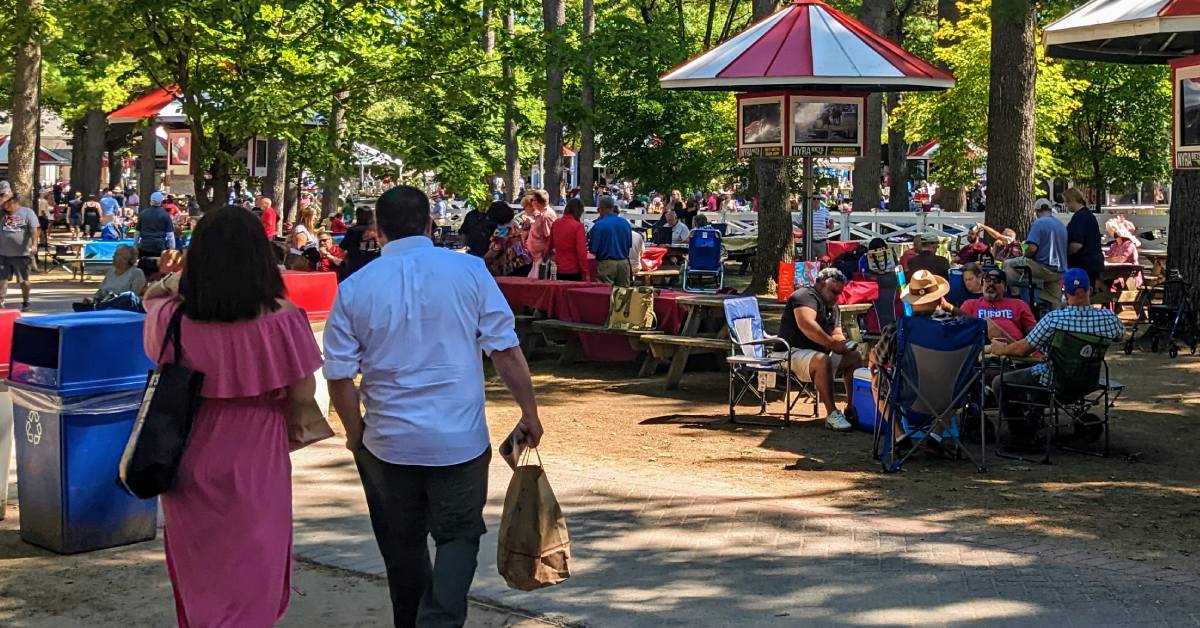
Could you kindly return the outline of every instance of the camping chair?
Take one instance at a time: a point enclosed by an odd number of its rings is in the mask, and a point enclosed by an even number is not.
[[[802,382],[790,367],[791,346],[782,338],[765,334],[757,297],[741,297],[724,300],[724,307],[726,319],[732,343],[730,356],[726,359],[730,369],[729,380],[729,417],[731,423],[737,423],[736,406],[749,391],[760,400],[760,415],[765,414],[767,406],[767,381],[771,377],[767,374],[782,375],[784,380],[784,407],[783,426],[789,426],[792,409],[803,397],[814,399],[813,412],[806,417],[813,418],[817,416],[817,396],[811,384]],[[767,349],[772,346],[782,347],[782,355],[774,354]],[[747,423],[754,425],[776,426],[774,423]]]
[[[1050,449],[1057,439],[1059,449],[1103,457],[1109,456],[1109,411],[1123,392],[1125,386],[1110,378],[1105,355],[1111,341],[1098,336],[1059,330],[1052,337],[1046,363],[1050,373],[1049,386],[1013,384],[1006,381],[997,392],[1001,424],[1018,420],[1032,422],[1034,428],[1042,427],[1046,434],[1042,463],[1050,463]],[[1074,438],[1085,443],[1093,443],[1103,437],[1103,448],[1100,452],[1065,445],[1060,438],[1067,427],[1071,427]],[[1023,417],[1008,417],[1004,411],[1006,404],[1024,409]],[[1007,458],[1023,460],[1020,456],[1004,450],[997,438],[997,455]],[[1062,421],[1063,414],[1070,418],[1069,424]],[[1103,416],[1097,416],[1092,409],[1099,409]],[[1011,393],[1017,393],[1013,399],[1005,399]]]
[[[897,321],[894,364],[881,370],[876,400],[882,418],[876,424],[873,453],[881,462],[884,472],[898,472],[913,452],[921,448],[939,432],[943,450],[971,460],[981,472],[985,470],[986,419],[982,411],[984,399],[983,372],[980,358],[986,339],[986,320],[971,318],[944,320],[923,316],[904,316]],[[974,415],[980,420],[980,457],[977,461],[964,447],[961,423]],[[898,445],[905,440],[913,445],[903,454]]]
[[[701,227],[693,230],[689,238],[688,256],[682,271],[682,289],[686,292],[696,292],[717,293],[723,288],[724,266],[724,258],[719,231],[710,227]],[[698,279],[701,285],[708,279],[713,280],[714,287],[707,288],[694,286]]]

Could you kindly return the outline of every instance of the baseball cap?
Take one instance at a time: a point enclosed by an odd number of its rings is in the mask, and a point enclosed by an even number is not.
[[[1037,199],[1034,203],[1034,209],[1035,213],[1045,210],[1053,210],[1053,205],[1049,199],[1043,197]]]
[[[983,274],[984,278],[989,278],[1001,281],[1007,283],[1007,277],[1005,272],[999,268],[988,268]]]
[[[5,180],[0,180],[0,203],[6,202],[9,199],[14,195],[12,189],[11,184]]]
[[[1063,285],[1068,294],[1074,294],[1078,289],[1091,290],[1091,285],[1090,278],[1085,270],[1080,268],[1071,268],[1063,275]]]
[[[153,205],[161,205],[165,198],[164,194],[160,191],[156,191],[151,194],[150,199],[150,203]]]

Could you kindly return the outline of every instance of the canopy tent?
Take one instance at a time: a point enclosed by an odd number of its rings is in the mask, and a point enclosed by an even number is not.
[[[792,88],[855,92],[910,91],[947,89],[955,85],[953,76],[909,53],[855,20],[818,0],[797,0],[722,44],[675,69],[659,80],[664,89],[755,91]]]
[[[1044,42],[1049,56],[1074,59],[1143,64],[1165,64],[1170,59],[1197,54],[1200,50],[1200,0],[1093,0],[1050,25],[1044,30]]]
[[[147,119],[154,118],[163,123],[187,123],[187,118],[182,108],[182,102],[177,99],[176,95],[167,89],[159,88],[149,92],[109,114],[108,120],[111,124],[136,123]]]
[[[940,140],[932,140],[921,145],[908,154],[907,159],[912,160],[921,160],[928,161],[933,159],[940,149]]]
[[[361,166],[402,165],[402,161],[363,143],[355,142],[352,147],[352,153],[356,163]]]
[[[70,162],[70,158],[56,151],[43,147],[39,147],[39,155],[38,157],[40,165],[68,165]],[[9,153],[11,142],[11,136],[0,136],[0,165],[7,165],[9,161]]]

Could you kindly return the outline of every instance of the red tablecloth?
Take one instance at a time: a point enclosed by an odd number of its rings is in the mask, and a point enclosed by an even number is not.
[[[557,318],[567,321],[601,325],[605,324],[608,315],[611,291],[607,286],[570,289],[566,294],[564,307]],[[624,339],[605,334],[579,334],[583,357],[590,361],[609,362],[634,360],[638,354]],[[683,292],[661,291],[655,297],[655,311],[659,330],[669,334],[678,334],[682,326],[684,311],[674,301],[680,297],[693,296]]]
[[[861,244],[861,242],[851,241],[846,242],[830,240],[826,242],[827,252],[828,255],[831,260],[835,259],[841,254],[852,250],[857,246]]]
[[[496,281],[514,313],[520,314],[527,310],[535,310],[543,312],[550,318],[559,318],[564,308],[565,295],[568,290],[597,285],[587,282],[541,280],[524,277],[497,277]]]

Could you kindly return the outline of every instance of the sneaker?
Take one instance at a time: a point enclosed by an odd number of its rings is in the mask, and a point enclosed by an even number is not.
[[[23,302],[21,307],[21,311],[25,312],[30,310],[31,306],[30,302]]]
[[[834,409],[827,417],[825,421],[825,428],[840,432],[847,432],[852,430],[852,426],[841,411]]]

